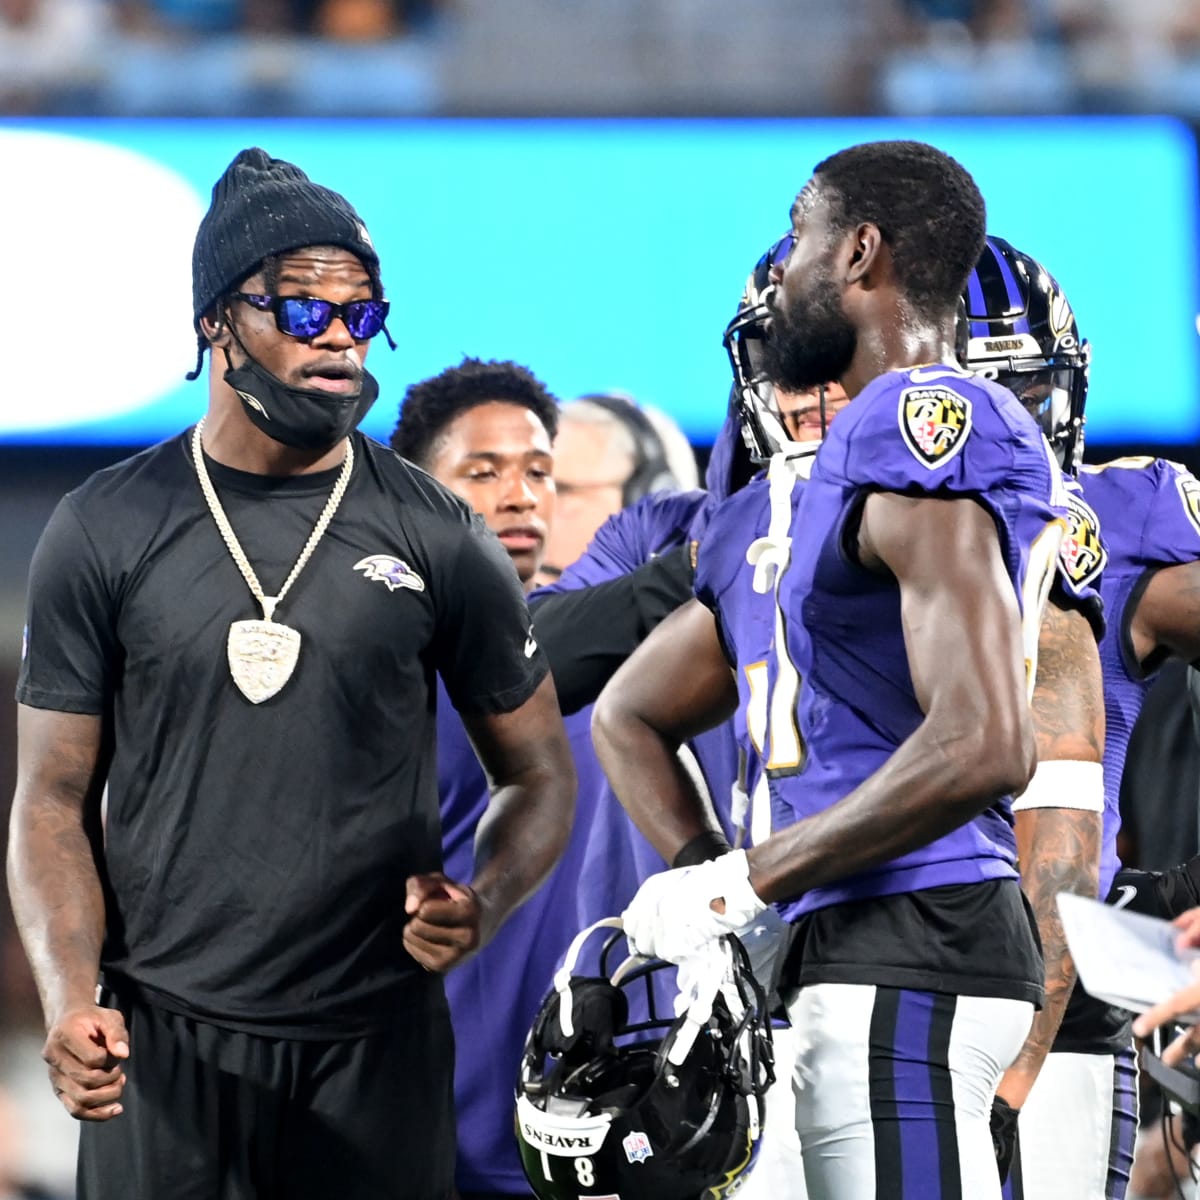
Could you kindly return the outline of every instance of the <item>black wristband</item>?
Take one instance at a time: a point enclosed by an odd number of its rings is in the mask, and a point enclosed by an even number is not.
[[[709,830],[702,833],[693,838],[678,852],[671,864],[672,868],[690,867],[718,858],[731,851],[732,848],[722,832]]]
[[[1200,856],[1196,856],[1162,873],[1157,888],[1162,917],[1172,919],[1200,904]]]
[[[1163,873],[1145,871],[1132,868],[1122,868],[1115,876],[1110,892],[1105,902],[1128,910],[1158,917],[1168,917],[1162,886]]]

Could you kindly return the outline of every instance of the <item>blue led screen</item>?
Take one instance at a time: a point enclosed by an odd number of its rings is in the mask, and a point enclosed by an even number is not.
[[[710,442],[724,411],[729,372],[720,338],[754,260],[786,228],[789,204],[821,157],[854,142],[902,136],[930,141],[955,155],[974,173],[988,201],[991,229],[1043,260],[1065,287],[1093,352],[1088,442],[1190,442],[1200,438],[1200,338],[1197,334],[1197,175],[1195,142],[1186,125],[1164,118],[998,120],[342,121],[9,121],[0,123],[0,151],[8,182],[0,197],[9,273],[0,295],[6,385],[0,411],[0,442],[148,444],[181,430],[204,412],[207,384],[182,381],[196,354],[190,307],[190,247],[213,182],[240,147],[258,144],[347,195],[362,214],[381,256],[398,351],[374,342],[368,364],[381,380],[382,395],[364,428],[386,439],[407,385],[469,355],[514,359],[531,367],[561,397],[618,387],[671,412],[696,443]]]

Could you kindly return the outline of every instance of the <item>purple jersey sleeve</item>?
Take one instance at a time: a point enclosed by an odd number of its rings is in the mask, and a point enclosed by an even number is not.
[[[1120,823],[1120,785],[1132,730],[1142,709],[1151,676],[1164,659],[1160,654],[1138,663],[1130,637],[1130,623],[1146,583],[1156,570],[1200,559],[1200,484],[1186,469],[1164,460],[1137,457],[1082,468],[1079,481],[1088,506],[1096,515],[1102,531],[1105,559],[1100,581],[1108,625],[1100,646],[1105,698],[1106,730],[1104,757],[1105,816],[1101,866],[1101,895],[1105,893],[1120,865],[1115,850]]]
[[[821,458],[826,477],[854,486],[917,495],[981,497],[994,488],[1020,488],[1029,469],[1026,455],[1018,453],[1028,437],[1036,435],[1036,425],[1008,390],[946,364],[889,372],[870,384],[832,428]],[[1036,462],[1033,469],[1040,474],[1049,470],[1049,449],[1044,462]]]
[[[651,494],[613,516],[600,528],[584,555],[563,572],[561,579],[530,594],[530,604],[536,611],[539,600],[611,582],[644,567],[652,558],[679,547],[703,529],[713,500],[703,489],[680,492]],[[724,724],[691,740],[690,744],[718,816],[727,833],[732,833],[729,821],[729,787],[737,776],[738,747],[732,725]]]
[[[1140,552],[1143,561],[1149,566],[1176,565],[1200,559],[1200,481],[1183,466],[1157,458],[1144,472],[1153,485],[1153,493],[1142,529]]]
[[[531,604],[544,596],[572,591],[610,581],[637,569],[654,556],[683,542],[697,513],[709,500],[706,492],[695,490],[683,492],[657,493],[647,496],[609,518],[599,529],[583,555],[564,571],[560,579],[533,592],[530,597]]]
[[[1186,468],[1162,459],[1124,458],[1105,464],[1083,466],[1080,480],[1083,495],[1102,525],[1104,539],[1114,561],[1119,560],[1123,572],[1138,568],[1153,569],[1200,560],[1200,482]]]

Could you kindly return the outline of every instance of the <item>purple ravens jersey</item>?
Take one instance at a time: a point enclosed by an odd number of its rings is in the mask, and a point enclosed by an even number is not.
[[[739,704],[733,722],[741,759],[745,764],[741,785],[752,795],[761,775],[765,727],[767,672],[774,622],[774,593],[758,593],[753,586],[754,568],[747,560],[748,547],[767,532],[770,512],[767,478],[756,478],[712,510],[698,544],[694,588],[696,597],[713,612],[724,653],[735,674]]]
[[[775,745],[792,744],[791,774],[778,750],[771,778],[773,826],[779,829],[830,807],[877,771],[924,720],[910,675],[901,624],[899,588],[891,578],[862,568],[847,551],[865,495],[876,490],[946,499],[971,498],[993,516],[1007,573],[1021,609],[1027,664],[1034,667],[1041,608],[1051,580],[1066,518],[1062,477],[1038,428],[1009,391],[951,366],[935,365],[890,372],[874,380],[839,416],[818,453],[791,520],[790,560],[778,584],[778,601],[786,629],[786,653],[772,657],[772,690],[798,687],[798,705],[772,705],[772,720],[797,712],[795,730],[772,730]],[[830,905],[948,886],[1017,878],[1011,800],[1004,798],[958,829],[895,860],[800,896],[782,907],[789,919]]]
[[[1107,629],[1101,645],[1106,721],[1104,760],[1105,815],[1099,895],[1105,896],[1120,865],[1115,851],[1120,822],[1118,803],[1120,784],[1130,737],[1152,676],[1164,659],[1154,655],[1143,665],[1136,663],[1130,639],[1130,623],[1146,584],[1157,569],[1200,560],[1200,482],[1185,468],[1160,459],[1126,458],[1108,464],[1082,467],[1079,479],[1084,499],[1098,521],[1103,538],[1100,586],[1107,618]]]
[[[733,726],[746,767],[743,783],[752,796],[762,774],[764,747],[769,754],[767,678],[774,629],[775,601],[772,591],[760,592],[754,585],[755,569],[746,556],[751,545],[768,533],[771,513],[768,479],[762,474],[715,508],[710,516],[697,552],[695,596],[713,612],[724,652],[736,676],[739,703]],[[1098,519],[1082,499],[1078,482],[1065,477],[1070,521],[1060,550],[1055,599],[1067,607],[1082,610],[1100,638],[1104,632],[1103,605],[1096,587],[1106,554],[1100,541]],[[805,475],[795,478],[793,502],[798,502]]]
[[[775,484],[762,474],[717,506],[710,515],[698,548],[695,587],[696,597],[714,612],[722,646],[736,676],[739,703],[734,725],[745,767],[743,785],[748,796],[754,796],[765,772],[777,765],[774,759],[780,748],[771,739],[770,663],[777,626],[774,570],[767,570],[770,554],[778,549],[772,537],[772,488],[782,485],[787,497],[777,497],[775,508],[786,501],[790,525],[790,506],[797,502],[815,456],[816,448],[773,465]],[[761,820],[756,796],[753,842],[769,834],[771,826],[769,813]]]

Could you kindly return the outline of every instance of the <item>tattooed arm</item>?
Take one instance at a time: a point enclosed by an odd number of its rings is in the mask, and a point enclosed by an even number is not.
[[[1058,1031],[1076,976],[1056,904],[1057,893],[1065,891],[1093,897],[1097,895],[1103,813],[1070,807],[1031,807],[1015,812],[1016,835],[1023,888],[1035,915],[1045,960],[1045,1004],[1037,1014],[1021,1052],[1001,1080],[997,1094],[1015,1109],[1022,1107]],[[1038,665],[1033,708],[1039,763],[1062,761],[1101,763],[1103,753],[1104,709],[1099,655],[1091,627],[1080,612],[1064,610],[1049,603],[1039,636]]]
[[[99,841],[101,718],[20,706],[18,722],[18,777],[11,817],[8,862],[9,891],[16,921],[39,988],[48,1032],[43,1052],[55,1092],[73,1117],[102,1121],[118,1114],[125,1077],[118,1061],[128,1056],[128,1039],[121,1013],[95,1004],[106,908],[95,858]]]

